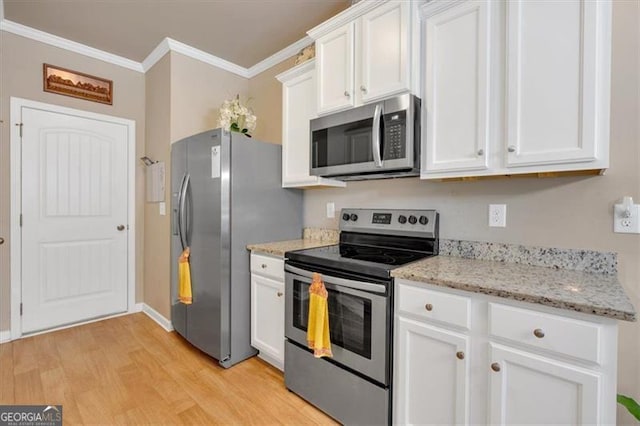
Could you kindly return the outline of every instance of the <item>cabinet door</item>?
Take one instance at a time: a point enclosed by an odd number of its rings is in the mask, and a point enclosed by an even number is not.
[[[315,116],[316,102],[316,91],[313,68],[311,70],[283,84],[283,164],[282,168],[283,176],[283,187],[296,186],[302,184],[314,183],[318,179],[309,175],[310,155],[310,119]]]
[[[604,114],[600,104],[604,103],[608,112],[608,94],[609,77],[607,51],[603,46],[610,37],[605,37],[603,30],[610,25],[609,2],[586,0],[565,0],[556,2],[517,0],[506,2],[507,12],[507,94],[506,98],[507,130],[507,165],[511,167],[520,166],[594,161],[597,156],[597,137],[608,138],[608,113]],[[606,133],[601,131],[604,124]]]
[[[360,81],[356,90],[360,91],[360,95],[363,102],[371,101],[397,93],[408,90],[410,79],[409,42],[410,20],[410,2],[393,0],[377,8],[363,16],[360,21],[361,36],[358,44],[360,57]]]
[[[469,412],[468,407],[469,401],[468,352],[469,344],[467,336],[425,324],[398,316],[395,360],[396,368],[394,388],[395,397],[394,410],[394,424],[467,424]]]
[[[316,63],[318,98],[318,114],[327,113],[348,108],[354,106],[355,99],[354,92],[354,29],[355,23],[351,22],[318,39],[316,43]]]
[[[466,1],[443,11],[438,11],[439,3],[426,8],[424,24],[425,28],[424,53],[425,87],[424,128],[423,173],[449,171],[486,169],[488,165],[490,129],[489,120],[491,45],[490,8],[496,6],[491,2]]]
[[[573,425],[590,424],[600,424],[601,408],[599,397],[600,375],[571,365],[491,343],[490,355],[491,365],[488,369],[490,376],[490,424],[503,425],[526,424],[569,424]]]
[[[251,344],[262,353],[266,354],[270,360],[275,361],[276,367],[283,369],[284,360],[284,283],[280,282],[251,273]]]

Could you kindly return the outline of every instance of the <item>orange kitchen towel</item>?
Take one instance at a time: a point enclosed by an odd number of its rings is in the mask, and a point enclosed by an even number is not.
[[[332,357],[329,324],[328,301],[328,293],[319,273],[314,273],[309,290],[309,311],[307,329],[307,334],[308,348],[313,349],[315,358],[326,357]]]
[[[178,291],[179,301],[184,304],[192,304],[192,297],[191,280],[189,259],[190,253],[190,248],[188,247],[183,250],[183,251],[179,258],[178,279],[179,287]]]

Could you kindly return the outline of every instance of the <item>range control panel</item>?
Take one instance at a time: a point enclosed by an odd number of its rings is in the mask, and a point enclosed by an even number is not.
[[[346,208],[341,211],[340,219],[340,230],[352,232],[371,233],[428,237],[437,237],[439,225],[439,215],[437,211],[433,210],[411,210],[389,209],[354,209]]]

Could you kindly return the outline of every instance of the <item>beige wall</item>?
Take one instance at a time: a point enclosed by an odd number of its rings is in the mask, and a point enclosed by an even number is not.
[[[220,69],[178,53],[171,52],[171,143],[188,136],[210,129],[216,128],[219,108],[223,101],[234,97],[239,93],[241,100],[246,101],[248,94],[248,80],[235,74]]]
[[[614,39],[613,48],[611,115],[611,167],[604,176],[585,178],[523,179],[441,183],[408,179],[349,182],[346,189],[307,190],[304,199],[304,226],[337,228],[337,221],[325,219],[325,202],[336,202],[336,210],[345,207],[434,208],[441,212],[441,237],[446,238],[513,243],[554,247],[579,248],[614,251],[619,254],[619,278],[635,306],[640,310],[640,235],[613,234],[613,204],[628,194],[640,203],[640,140],[638,96],[639,92],[639,16],[637,2],[615,2],[613,22]],[[640,397],[640,323],[620,322],[619,358],[620,362],[619,390]],[[493,228],[487,227],[489,203],[507,203],[507,228]]]
[[[274,77],[277,75],[293,67],[295,62],[295,57],[292,57],[257,75],[249,80],[249,93],[250,99],[249,106],[252,108],[258,119],[254,137],[260,140],[277,144],[282,144],[282,84]]]
[[[170,246],[170,224],[169,215],[161,216],[159,212],[159,205],[155,203],[145,203],[144,256],[144,302],[153,308],[166,318],[170,318],[169,288],[170,272],[169,256]],[[165,200],[168,212],[170,208],[170,178],[168,177],[170,168],[170,128],[171,106],[170,80],[171,76],[171,55],[166,55],[146,72],[146,134],[147,138],[145,154],[154,160],[165,162],[167,176],[165,190]]]
[[[0,32],[0,119],[2,120],[0,136],[0,233],[8,242],[9,236],[10,193],[9,180],[9,135],[11,126],[9,106],[10,97],[17,97],[114,116],[135,120],[136,124],[136,157],[143,156],[145,123],[144,108],[144,75],[140,73],[5,32]],[[42,63],[53,64],[113,80],[114,84],[114,102],[112,106],[44,92],[42,88]],[[136,194],[136,301],[142,300],[143,264],[142,260],[144,219],[143,206],[144,182],[144,171],[141,163],[136,160],[135,186]],[[10,329],[10,278],[9,263],[10,243],[0,246],[0,331]]]

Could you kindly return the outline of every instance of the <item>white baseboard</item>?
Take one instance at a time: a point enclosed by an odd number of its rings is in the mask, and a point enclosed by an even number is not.
[[[142,303],[142,309],[141,307],[142,312],[152,319],[162,327],[168,332],[173,331],[173,327],[171,321],[166,318],[154,309],[145,303]]]
[[[2,330],[4,331],[0,331],[0,344],[5,343],[7,343],[11,341],[11,334],[10,330]]]

